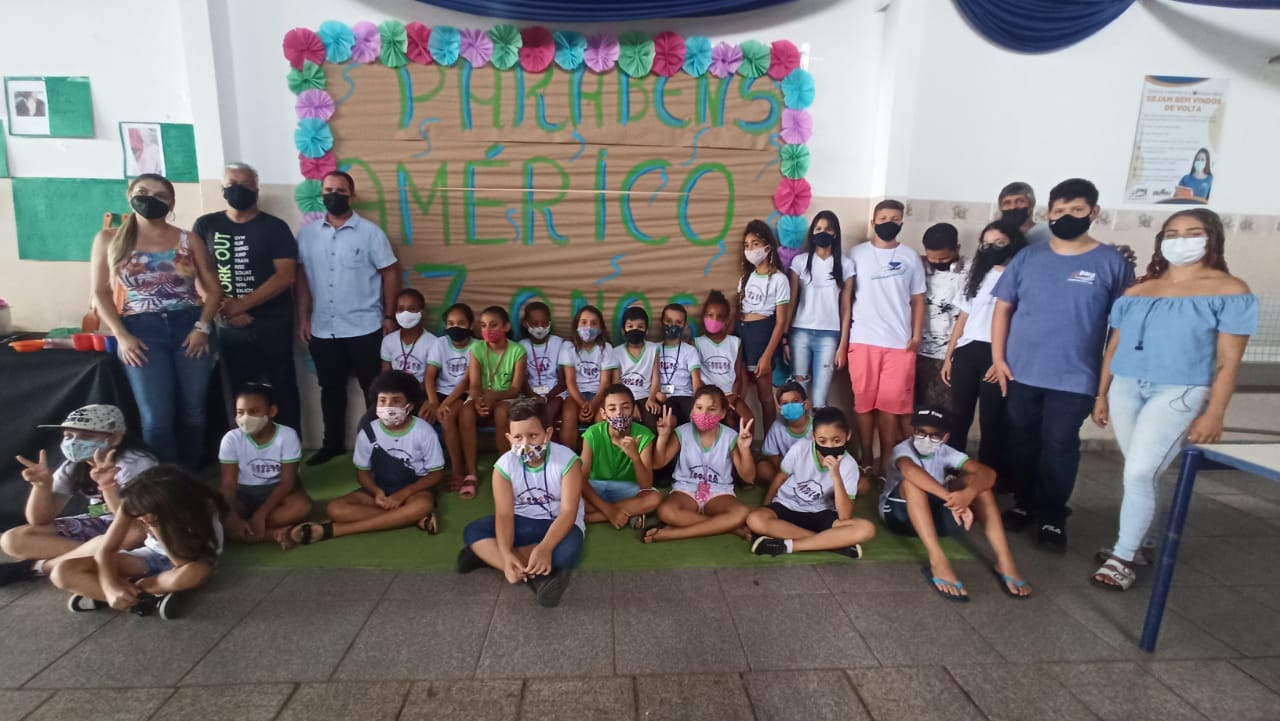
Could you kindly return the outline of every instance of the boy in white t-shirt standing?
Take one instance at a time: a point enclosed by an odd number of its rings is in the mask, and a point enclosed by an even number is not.
[[[926,285],[924,271],[919,255],[896,240],[902,228],[905,206],[897,200],[883,200],[875,206],[872,222],[873,235],[870,241],[853,247],[849,258],[855,277],[848,361],[864,475],[883,476],[885,464],[894,446],[906,433],[906,425],[913,408],[916,354],[922,339],[926,305]],[[873,439],[878,433],[880,456],[875,459]]]
[[[950,338],[960,311],[955,301],[962,294],[967,275],[966,263],[960,253],[958,230],[951,223],[938,223],[928,227],[921,240],[926,252],[923,257],[926,274],[926,314],[921,343],[917,354],[914,403],[916,407],[935,406],[949,409],[951,405],[951,389],[942,379],[941,371],[944,363]]]

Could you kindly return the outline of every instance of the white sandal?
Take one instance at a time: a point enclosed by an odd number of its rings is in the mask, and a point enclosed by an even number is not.
[[[1157,551],[1156,547],[1144,545],[1139,548],[1133,560],[1129,562],[1129,566],[1142,567],[1153,565],[1154,563]],[[1103,564],[1113,556],[1114,548],[1110,547],[1104,547],[1097,551],[1094,558],[1096,562]]]
[[[1132,587],[1136,580],[1136,575],[1131,566],[1116,558],[1112,557],[1107,560],[1095,573],[1090,580],[1091,584],[1104,589],[1115,591],[1125,591]]]

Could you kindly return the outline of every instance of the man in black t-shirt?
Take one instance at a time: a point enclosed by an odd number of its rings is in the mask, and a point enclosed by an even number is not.
[[[252,382],[266,381],[274,388],[279,409],[276,421],[301,432],[300,404],[293,353],[294,325],[292,290],[295,276],[297,245],[289,226],[281,219],[258,210],[258,176],[251,166],[234,162],[225,167],[223,193],[229,209],[200,216],[191,230],[205,240],[225,298],[219,316],[222,356],[233,388]]]

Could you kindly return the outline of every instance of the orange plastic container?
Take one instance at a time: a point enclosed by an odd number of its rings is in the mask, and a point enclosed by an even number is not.
[[[72,343],[75,350],[80,351],[89,351],[94,350],[94,334],[88,333],[76,333],[71,336]]]
[[[45,343],[43,339],[34,339],[30,340],[25,340],[13,341],[8,344],[14,350],[18,352],[32,352],[42,350]]]

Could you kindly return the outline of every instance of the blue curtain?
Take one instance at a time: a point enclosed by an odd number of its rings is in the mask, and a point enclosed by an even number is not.
[[[418,0],[425,3],[449,9],[489,17],[553,23],[602,22],[664,18],[712,16],[741,12],[785,4],[794,0]]]

